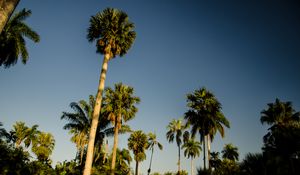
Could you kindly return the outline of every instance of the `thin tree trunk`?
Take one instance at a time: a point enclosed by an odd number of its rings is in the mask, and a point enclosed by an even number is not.
[[[208,156],[207,154],[208,158],[208,166],[211,171],[210,158],[210,154],[211,146],[210,135],[207,135],[207,148]]]
[[[92,164],[93,158],[94,145],[95,141],[96,132],[98,124],[102,101],[102,96],[104,88],[107,70],[108,64],[109,58],[110,60],[110,56],[109,54],[105,54],[103,61],[102,68],[101,72],[100,77],[97,95],[93,113],[93,117],[90,131],[89,138],[87,153],[84,171],[83,175],[90,175],[91,173]]]
[[[180,146],[178,146],[178,175],[180,175]]]
[[[203,145],[203,158],[204,166],[204,170],[206,170],[206,143],[205,145],[206,140],[206,136],[204,136]]]
[[[82,165],[83,157],[84,151],[84,147],[81,147],[80,160],[80,165]]]
[[[191,157],[191,175],[195,174],[193,172],[193,157]]]
[[[108,150],[108,140],[106,140],[105,149],[105,153],[103,157],[103,164],[107,158]]]
[[[12,14],[18,4],[20,0],[0,0],[3,2],[0,2],[0,35],[5,26]]]
[[[113,151],[112,156],[111,171],[111,175],[114,175],[115,165],[116,160],[116,156],[118,144],[118,137],[119,127],[121,124],[121,115],[120,113],[117,117],[117,120],[115,121],[114,136],[114,140]]]
[[[136,161],[136,168],[135,173],[136,171],[135,175],[138,175],[139,171],[138,173],[139,167],[138,168],[139,164],[139,163],[140,162]]]
[[[148,175],[150,174],[151,170],[152,161],[153,155],[154,147],[152,147],[152,151],[151,156],[150,163],[148,171]]]

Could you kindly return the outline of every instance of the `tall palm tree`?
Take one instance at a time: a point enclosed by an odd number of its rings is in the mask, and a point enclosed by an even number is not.
[[[19,56],[21,56],[23,64],[26,64],[27,61],[29,56],[26,46],[26,43],[24,37],[25,37],[35,42],[39,42],[40,38],[38,34],[34,31],[27,25],[23,21],[32,14],[30,10],[23,9],[23,10],[15,14],[9,21],[0,35],[0,66],[4,65],[5,69],[17,63]]]
[[[69,130],[70,130],[70,134],[72,134],[71,141],[75,143],[77,148],[78,152],[80,152],[80,164],[82,164],[83,156],[85,148],[88,142],[88,138],[90,130],[91,123],[92,121],[93,107],[95,103],[95,99],[94,96],[90,95],[89,98],[89,103],[84,100],[80,100],[78,103],[74,102],[71,103],[70,106],[74,111],[74,113],[64,112],[61,118],[70,121],[62,128]],[[111,134],[111,129],[106,127],[110,126],[109,125],[110,121],[104,116],[100,117],[97,130],[95,146],[96,144],[98,148],[102,145],[104,137],[110,134]]]
[[[134,106],[140,102],[140,98],[135,96],[134,95],[134,90],[132,87],[124,85],[121,83],[117,83],[119,84],[115,84],[115,85],[114,89],[113,89],[109,87],[105,89],[105,97],[103,101],[104,105],[103,111],[111,122],[113,123],[114,127],[114,142],[112,156],[111,168],[112,172],[114,172],[116,159],[116,153],[118,145],[118,135],[122,126],[122,124],[134,118],[136,113],[138,110],[136,106]]]
[[[134,23],[130,22],[127,14],[117,9],[108,8],[101,12],[97,13],[96,15],[91,17],[87,37],[90,42],[96,41],[97,52],[104,55],[102,67],[96,99],[96,102],[94,108],[91,130],[89,138],[88,148],[87,155],[84,172],[84,175],[90,175],[91,171],[93,156],[94,144],[98,121],[102,103],[102,95],[104,88],[107,70],[108,64],[109,61],[117,56],[122,56],[126,54],[135,40],[136,34],[134,30]]]
[[[218,131],[223,138],[225,133],[224,130],[224,126],[228,128],[230,127],[229,122],[221,111],[221,105],[215,96],[211,92],[207,90],[203,87],[194,91],[193,93],[187,94],[187,105],[189,109],[185,114],[185,118],[187,121],[187,123],[191,125],[191,133],[193,137],[198,133],[200,134],[200,142],[203,143],[203,155],[204,169],[206,169],[206,155],[210,156],[210,142]],[[208,162],[209,164],[209,159]]]
[[[148,140],[147,135],[140,130],[132,133],[128,139],[128,146],[129,150],[132,150],[134,155],[134,158],[136,162],[136,166],[135,175],[137,175],[139,174],[138,170],[139,162],[140,162],[146,159],[145,149],[146,150],[148,146]]]
[[[0,15],[0,33],[1,33],[7,22],[15,9],[18,4],[20,0],[4,0],[0,2],[0,10],[1,8]]]
[[[155,134],[151,132],[148,135],[148,140],[149,144],[147,149],[150,149],[151,151],[151,156],[150,163],[148,171],[148,175],[150,174],[151,170],[152,161],[154,149],[154,148],[156,144],[161,151],[163,148],[162,144],[157,141],[156,134]]]
[[[222,152],[223,156],[221,156],[225,159],[227,159],[233,161],[237,161],[239,157],[238,148],[234,146],[231,144],[226,144],[223,149]]]
[[[200,144],[200,142],[198,142],[193,139],[189,139],[188,141],[184,143],[182,147],[184,150],[184,156],[190,158],[191,158],[191,175],[195,174],[193,172],[194,167],[193,169],[193,160],[195,157],[200,155],[200,151],[202,150]]]
[[[182,142],[182,137],[183,135],[184,142],[188,140],[188,134],[187,130],[185,133],[184,131],[187,127],[188,126],[184,124],[183,125],[182,120],[178,119],[179,120],[173,119],[169,124],[167,127],[168,131],[167,131],[166,135],[168,142],[172,143],[174,141],[174,137],[176,139],[176,143],[178,148],[178,174],[180,174],[180,149]]]
[[[37,139],[33,142],[32,151],[37,157],[38,160],[43,162],[45,163],[49,163],[51,162],[49,158],[50,154],[51,155],[55,145],[55,140],[52,134],[48,133],[41,132],[37,135]]]

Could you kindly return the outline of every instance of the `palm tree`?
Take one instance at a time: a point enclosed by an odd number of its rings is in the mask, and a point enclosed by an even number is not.
[[[193,172],[193,160],[195,157],[200,155],[201,148],[200,143],[201,142],[198,142],[193,139],[189,139],[186,143],[184,143],[182,147],[184,150],[184,156],[190,158],[191,158],[191,175],[195,174]]]
[[[1,121],[0,124],[0,142],[1,142],[3,137],[7,139],[9,136],[8,132],[3,128],[2,127],[3,125]]]
[[[117,160],[116,158],[117,162],[116,163],[119,167],[120,172],[128,172],[126,173],[130,172],[130,163],[132,160],[132,158],[130,154],[129,150],[123,148],[122,150],[117,149]]]
[[[70,130],[70,134],[72,134],[71,141],[75,143],[77,148],[78,152],[80,151],[80,164],[82,164],[83,156],[85,148],[88,142],[88,138],[91,124],[93,111],[93,107],[95,103],[95,99],[94,96],[90,95],[89,98],[89,103],[84,100],[80,100],[78,103],[74,102],[71,103],[70,106],[75,112],[74,113],[64,112],[61,118],[70,121],[62,128],[69,130]],[[95,146],[96,144],[98,148],[102,145],[104,137],[110,134],[111,134],[111,129],[106,127],[110,126],[109,125],[109,120],[103,116],[98,120],[102,121],[98,123]]]
[[[74,136],[71,137],[71,141],[75,143],[77,148],[78,153],[80,150],[80,164],[82,164],[82,162],[84,151],[85,145],[87,144],[88,140],[88,132],[89,134],[91,116],[89,115],[90,111],[88,110],[84,110],[80,102],[79,103],[73,102],[69,106],[75,111],[74,113],[64,112],[61,118],[66,120],[70,122],[66,124],[65,124],[63,128],[63,129],[70,130],[70,132],[68,132]]]
[[[37,136],[37,139],[33,142],[32,151],[37,157],[38,160],[45,163],[50,163],[50,161],[49,156],[51,155],[55,145],[55,141],[53,135],[49,133],[40,132]]]
[[[206,169],[206,154],[210,155],[210,142],[218,131],[223,138],[225,133],[224,130],[224,126],[228,128],[230,127],[229,122],[221,111],[221,105],[214,95],[210,92],[204,88],[200,88],[199,90],[195,90],[194,93],[187,94],[187,105],[189,109],[185,114],[185,118],[187,121],[187,123],[191,125],[191,133],[193,137],[198,133],[200,134],[200,142],[203,143],[203,153],[204,169]],[[209,164],[209,159],[208,162]]]
[[[18,4],[20,0],[5,0],[0,2],[0,10],[1,8],[0,15],[0,33],[1,33],[6,24],[10,17],[13,12]]]
[[[0,67],[2,64],[6,68],[7,68],[17,63],[18,57],[21,56],[23,64],[26,64],[29,55],[26,47],[26,43],[24,37],[24,36],[31,40],[35,42],[39,42],[40,38],[38,34],[34,31],[27,25],[23,21],[32,14],[30,10],[23,9],[23,10],[15,14],[9,21],[0,35]]]
[[[227,159],[235,162],[236,160],[237,162],[239,155],[238,150],[239,149],[231,144],[226,144],[223,149],[222,151],[223,157],[222,155],[223,159]]]
[[[21,145],[22,141],[24,141],[26,139],[28,130],[29,129],[25,124],[24,122],[16,122],[13,126],[13,130],[11,132],[13,140],[14,144],[15,142],[15,147],[17,148]]]
[[[268,104],[268,108],[262,111],[261,114],[261,119],[260,119],[262,124],[275,125],[283,126],[286,125],[296,122],[299,122],[300,120],[300,112],[295,112],[295,111],[292,106],[292,103],[290,102],[282,102],[278,99],[276,99],[274,103],[270,103]]]
[[[116,152],[118,144],[118,135],[122,126],[122,124],[134,118],[135,115],[138,110],[135,105],[139,103],[141,98],[134,96],[133,97],[134,91],[132,87],[124,85],[121,83],[117,83],[119,84],[115,84],[114,90],[109,87],[105,89],[105,97],[103,101],[104,105],[103,110],[106,115],[111,122],[113,123],[114,127],[114,142],[112,156],[111,168],[112,172],[114,172],[116,159]]]
[[[90,42],[97,41],[96,45],[97,47],[97,52],[104,55],[102,67],[96,99],[96,102],[94,108],[91,130],[89,138],[88,149],[87,153],[85,166],[84,171],[84,175],[90,175],[91,171],[95,138],[98,123],[99,115],[101,110],[102,100],[102,95],[104,88],[107,70],[108,64],[109,61],[117,56],[122,56],[126,54],[130,48],[134,41],[136,36],[136,32],[132,30],[135,28],[133,23],[129,21],[127,14],[117,9],[107,8],[102,12],[98,13],[90,18],[90,25],[87,37]]]
[[[38,130],[38,125],[34,125],[30,128],[28,128],[26,135],[27,133],[27,135],[24,141],[25,147],[29,148],[28,147],[37,139],[37,135],[41,132]]]
[[[154,149],[154,147],[156,144],[161,151],[163,148],[162,144],[157,141],[156,134],[150,132],[148,135],[148,140],[149,144],[147,149],[150,149],[151,151],[151,156],[150,163],[148,171],[148,175],[150,174],[151,170],[152,161]]]
[[[178,147],[178,174],[180,174],[180,149],[182,142],[182,138],[181,138],[183,135],[184,142],[188,140],[189,135],[187,131],[183,133],[183,132],[187,127],[188,126],[184,124],[183,125],[182,120],[178,119],[179,120],[173,119],[169,124],[167,127],[168,130],[166,135],[168,142],[172,143],[174,140],[175,137],[176,139],[176,143]]]
[[[215,169],[216,169],[220,166],[222,161],[220,160],[219,155],[221,153],[217,152],[211,152],[210,155],[211,158],[209,164],[210,162],[211,167]]]
[[[134,158],[136,162],[136,166],[135,175],[136,175],[140,174],[138,172],[139,161],[140,162],[146,159],[146,156],[145,151],[148,146],[148,139],[146,134],[145,134],[140,130],[133,132],[128,139],[128,146],[129,150],[132,150],[134,155]]]
[[[38,131],[38,125],[34,125],[30,128],[31,127],[26,126],[24,122],[15,122],[17,123],[13,125],[13,129],[11,132],[11,136],[17,148],[19,148],[23,141],[26,148],[27,146],[27,149],[34,140],[35,140],[37,135],[40,131]]]

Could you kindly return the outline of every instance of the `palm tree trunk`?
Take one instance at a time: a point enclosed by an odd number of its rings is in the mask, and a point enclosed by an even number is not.
[[[82,165],[83,157],[84,151],[84,147],[81,147],[80,154],[80,165]]]
[[[113,151],[112,156],[111,171],[112,172],[111,175],[114,175],[114,171],[115,167],[116,157],[118,142],[118,137],[119,127],[121,124],[121,114],[119,114],[117,118],[117,121],[115,121],[114,134],[114,140]]]
[[[135,175],[138,175],[139,171],[138,173],[139,167],[138,169],[139,163],[140,162],[136,161],[136,168],[135,173],[136,171]]]
[[[1,33],[9,19],[19,2],[21,0],[0,0],[2,1],[0,5],[0,35]]]
[[[154,149],[154,147],[152,147],[152,151],[151,156],[150,163],[148,171],[148,175],[150,174],[151,170],[152,161]]]
[[[193,172],[193,157],[191,157],[191,175],[195,174]]]
[[[180,144],[178,147],[178,175],[180,175]]]
[[[207,135],[207,149],[208,155],[207,153],[208,159],[208,166],[211,171],[210,158],[210,156],[211,144],[210,140],[211,141],[210,139],[210,135]]]
[[[204,136],[203,145],[203,159],[204,165],[203,163],[204,167],[204,170],[206,170],[206,143],[205,145],[206,140],[206,136]]]
[[[109,54],[105,54],[103,61],[102,68],[101,72],[100,77],[97,95],[93,113],[93,117],[90,131],[89,138],[87,153],[84,171],[83,175],[90,175],[91,173],[92,164],[93,158],[94,145],[97,127],[98,125],[99,117],[101,109],[102,100],[102,96],[104,88],[107,70],[108,64],[109,58],[110,60],[110,56]]]

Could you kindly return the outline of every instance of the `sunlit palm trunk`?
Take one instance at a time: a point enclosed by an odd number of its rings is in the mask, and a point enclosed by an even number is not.
[[[84,147],[81,147],[80,152],[80,165],[82,165],[83,158],[84,152]]]
[[[151,153],[150,163],[148,171],[148,175],[150,174],[151,170],[152,161],[154,149],[154,147],[152,147],[151,150],[152,150]]]
[[[207,135],[207,150],[208,162],[207,160],[209,169],[211,169],[210,161],[210,157],[211,143],[210,135]]]
[[[2,31],[9,19],[19,2],[21,0],[1,0],[0,5],[0,34]]]
[[[140,162],[136,161],[136,168],[135,173],[136,171],[135,175],[138,175],[139,171],[138,173],[139,167],[138,168],[139,164],[139,163]]]
[[[119,114],[117,118],[117,121],[115,121],[114,134],[114,142],[113,149],[112,158],[111,171],[111,175],[115,175],[114,174],[115,167],[116,157],[118,142],[118,136],[119,128],[121,124],[121,115]]]
[[[178,175],[180,175],[180,146],[178,146]]]
[[[107,70],[108,64],[109,58],[110,60],[110,56],[109,54],[105,54],[102,66],[99,83],[98,90],[95,103],[93,114],[93,117],[90,130],[88,146],[86,159],[84,171],[83,175],[90,175],[91,173],[92,164],[93,158],[94,147],[96,132],[98,124],[102,101],[102,96],[104,88]]]
[[[203,145],[203,159],[204,165],[204,169],[206,169],[206,136],[204,136]]]
[[[194,175],[193,170],[193,157],[191,157],[191,175]]]

